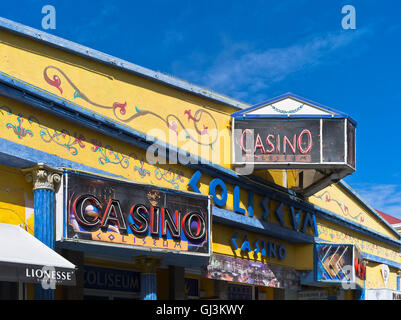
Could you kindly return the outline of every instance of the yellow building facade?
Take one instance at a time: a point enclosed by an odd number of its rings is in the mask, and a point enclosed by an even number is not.
[[[57,285],[51,297],[57,299],[125,298],[142,299],[365,299],[377,296],[377,292],[397,297],[401,269],[400,235],[387,223],[343,181],[333,183],[306,197],[294,192],[292,187],[298,185],[299,173],[296,169],[257,169],[246,175],[239,174],[232,165],[232,114],[251,106],[175,78],[143,68],[79,45],[1,18],[0,25],[0,139],[0,223],[18,225],[37,238],[54,228],[50,235],[51,247],[76,266],[74,286]],[[84,176],[89,182],[120,183],[151,188],[182,197],[198,197],[209,200],[209,217],[206,222],[204,251],[191,251],[182,238],[142,238],[132,234],[120,234],[101,231],[90,238],[72,238],[70,234],[80,235],[81,229],[68,230],[74,221],[83,222],[73,203],[70,212],[67,181],[73,181],[75,176]],[[85,222],[115,227],[124,230],[117,206],[109,203],[103,216]],[[182,231],[189,242],[202,232],[200,218],[182,220]],[[39,219],[42,209],[38,194],[45,189],[52,191],[53,208],[44,215],[51,215],[53,220]],[[21,283],[18,297],[29,299],[44,297],[34,285]],[[177,218],[161,224],[173,235],[174,227],[181,230]],[[37,183],[43,176],[52,177],[51,187],[37,187]],[[142,227],[140,223],[131,222],[130,226]],[[145,217],[151,228],[156,224]]]

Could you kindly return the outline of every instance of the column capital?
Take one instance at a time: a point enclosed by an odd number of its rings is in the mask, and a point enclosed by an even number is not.
[[[33,190],[44,189],[49,189],[55,192],[57,188],[61,181],[61,176],[62,172],[58,169],[52,168],[42,163],[40,163],[33,167],[34,168],[22,169],[23,173],[24,172],[26,180],[33,183]]]
[[[134,267],[139,271],[143,273],[156,273],[156,270],[160,267],[162,259],[157,257],[145,256],[138,256],[140,257],[135,257],[133,258],[134,262]]]

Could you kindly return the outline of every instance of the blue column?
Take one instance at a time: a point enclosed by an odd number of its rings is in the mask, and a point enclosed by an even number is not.
[[[35,237],[50,248],[54,250],[54,243],[55,239],[54,230],[54,194],[56,186],[61,182],[61,173],[57,170],[40,163],[33,168],[24,170],[27,180],[33,182],[34,198],[34,233]],[[40,284],[35,284],[35,299],[44,300],[54,299],[54,290],[50,289],[46,289]]]
[[[161,259],[156,257],[146,256],[141,256],[137,257],[133,257],[135,261],[134,268],[141,272],[140,281],[140,291],[142,300],[157,300],[157,281],[156,274],[157,268],[159,268],[161,264]]]
[[[34,191],[34,216],[35,222],[34,233],[35,237],[48,246],[49,248],[54,249],[54,192],[49,189],[38,189]]]
[[[141,273],[141,300],[157,300],[157,295],[156,291],[157,289],[156,274],[154,273]]]
[[[361,289],[361,293],[359,301],[360,300],[365,300],[365,289]]]
[[[47,189],[38,189],[34,191],[34,216],[35,222],[34,233],[35,237],[48,246],[49,248],[54,249],[54,194],[53,190]],[[34,294],[36,300],[54,300],[54,290],[50,289],[43,289],[42,284],[35,284]]]

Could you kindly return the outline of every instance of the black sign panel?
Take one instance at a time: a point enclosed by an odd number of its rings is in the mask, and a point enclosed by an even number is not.
[[[347,161],[349,165],[353,168],[355,168],[356,164],[355,163],[355,128],[352,124],[348,122],[347,127],[347,144],[348,148],[347,153]]]
[[[75,269],[70,269],[50,266],[36,265],[6,263],[1,265],[0,266],[0,280],[4,281],[33,283],[42,285],[43,289],[55,289],[56,285],[74,286],[76,283]]]
[[[252,163],[256,165],[268,164],[267,168],[273,167],[292,168],[303,168],[334,167],[338,165],[347,165],[347,151],[348,153],[348,164],[354,167],[355,161],[354,141],[355,135],[355,128],[348,121],[348,128],[346,129],[347,120],[343,119],[249,119],[235,118],[233,126],[233,158],[234,164],[241,164]]]
[[[140,273],[135,271],[118,269],[114,269],[95,266],[90,266],[84,265],[84,288],[89,289],[115,291],[134,293],[140,293]]]
[[[323,143],[322,147],[323,151],[322,153],[323,157],[323,162],[335,163],[336,162],[344,162],[345,156],[344,152],[345,150],[345,140],[344,121],[332,120],[323,120]]]
[[[320,120],[298,120],[294,121],[272,120],[239,120],[235,119],[235,157],[236,162],[253,162],[257,163],[270,162],[296,162],[313,163],[320,162]],[[247,143],[250,139],[251,143]]]
[[[139,184],[82,174],[67,172],[65,176],[65,200],[67,219],[67,238],[87,240],[130,246],[145,250],[178,251],[182,253],[201,254],[209,254],[211,245],[210,236],[210,219],[209,200],[207,196],[187,193],[161,188],[155,186]]]

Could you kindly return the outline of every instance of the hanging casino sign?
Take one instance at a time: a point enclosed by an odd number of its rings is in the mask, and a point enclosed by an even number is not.
[[[297,191],[303,192],[310,186],[315,185],[320,179],[339,180],[355,171],[355,134],[356,122],[347,115],[338,111],[322,106],[291,94],[287,94],[266,102],[232,114],[232,162],[234,166],[239,167],[246,165],[252,165],[256,169],[300,169],[299,178],[300,184]],[[332,183],[324,181],[321,188],[315,188],[309,192],[309,195]],[[314,170],[313,173],[303,172],[306,170]]]
[[[307,104],[302,101],[288,98],[268,103],[237,112],[232,115],[233,143],[233,158],[234,164],[241,164],[252,163],[256,165],[265,165],[270,167],[295,168],[321,167],[339,165],[355,168],[355,123],[345,115]]]
[[[354,129],[351,123],[346,120],[335,120],[281,119],[277,120],[273,119],[243,119],[233,118],[234,144],[234,164],[241,164],[252,163],[256,165],[266,165],[274,167],[287,168],[328,167],[338,165],[354,167],[355,150],[354,139]]]
[[[170,190],[153,186],[133,183],[66,171],[63,178],[64,188],[64,200],[66,220],[65,240],[84,241],[123,245],[139,249],[150,248],[154,250],[172,251],[192,254],[209,255],[211,246],[210,231],[210,205],[209,198],[205,196]]]

